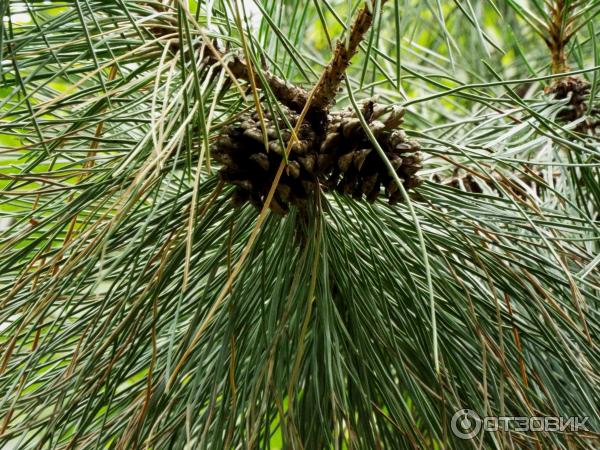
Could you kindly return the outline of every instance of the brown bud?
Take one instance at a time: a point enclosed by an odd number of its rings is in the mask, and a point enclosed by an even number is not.
[[[422,180],[418,177],[414,177],[414,176],[405,181],[405,187],[407,190],[416,188],[422,184]]]
[[[407,139],[407,137],[403,130],[395,130],[390,136],[390,141],[391,145],[395,148],[400,144],[404,143]]]
[[[354,118],[346,121],[343,125],[343,136],[345,137],[349,137],[353,135],[361,126],[361,122],[358,118]]]
[[[224,151],[227,151],[232,150],[237,148],[236,144],[233,141],[229,135],[221,135],[216,141],[214,147]]]
[[[375,104],[373,107],[373,112],[371,116],[371,120],[375,120],[379,118],[386,113],[387,109],[388,109],[385,105],[379,104]]]
[[[374,136],[378,137],[382,132],[386,130],[386,127],[382,122],[378,121],[373,121],[369,126],[369,127],[374,135]]]
[[[240,187],[248,191],[251,191],[253,187],[252,183],[248,180],[242,179],[233,179],[229,181],[230,183]]]
[[[421,147],[420,147],[419,143],[413,140],[410,140],[409,143],[410,146],[412,151],[417,152],[419,151]]]
[[[402,166],[404,159],[394,154],[390,154],[386,156],[388,156],[391,164],[395,172],[396,171]]]
[[[384,123],[387,129],[394,129],[398,127],[403,121],[404,114],[405,110],[402,107],[395,105],[387,118],[385,119]]]
[[[355,167],[360,171],[361,170],[367,156],[371,153],[372,149],[363,149],[354,152],[353,162]]]
[[[255,129],[257,128],[257,123],[253,120],[249,119],[240,123],[240,128],[244,130]]]
[[[317,161],[317,158],[315,154],[310,154],[304,157],[299,157],[298,160],[302,166],[308,173],[312,175],[314,172],[315,165]]]
[[[283,154],[283,150],[280,144],[276,141],[273,141],[269,143],[269,150],[281,155]]]
[[[295,141],[292,145],[290,151],[299,154],[305,154],[308,148],[308,143],[305,141]]]
[[[397,144],[395,147],[396,151],[397,151],[400,153],[408,152],[412,150],[410,143],[406,142],[402,142],[404,143]]]
[[[269,127],[267,130],[267,135],[270,140],[274,140],[279,138],[278,137],[277,130],[273,127]]]
[[[280,129],[280,133],[283,140],[285,142],[289,141],[290,137],[291,139],[291,134],[290,130],[286,129]]]
[[[415,165],[420,163],[421,161],[420,155],[417,153],[412,153],[410,154],[404,154],[402,157],[404,167],[405,166],[410,166]]]
[[[320,147],[321,152],[329,153],[330,151],[339,146],[341,139],[341,135],[338,133],[329,133],[321,145],[321,149]]]
[[[263,136],[261,131],[255,128],[249,128],[244,131],[243,135],[260,143],[263,143]]]
[[[270,166],[268,156],[264,153],[257,153],[250,156],[250,160],[254,161],[255,163],[261,167],[264,171],[268,171]]]
[[[387,192],[391,195],[395,193],[395,192],[399,190],[398,186],[394,179],[393,179],[387,184],[386,188]]]
[[[376,185],[367,195],[367,201],[371,203],[375,202],[378,196],[379,196],[380,190],[379,186],[376,183]]]
[[[300,166],[298,162],[296,161],[289,161],[286,167],[287,173],[290,176],[294,178],[298,178],[300,175]]]
[[[352,161],[354,157],[354,152],[350,152],[342,156],[338,159],[338,164],[337,164],[340,170],[345,173],[349,168]]]
[[[365,101],[364,100],[362,107],[362,114],[366,121],[369,122],[372,120],[372,117],[375,103],[374,103],[373,99],[369,99]]]
[[[413,164],[415,165],[410,165],[404,166],[401,168],[401,172],[404,176],[409,177],[413,175],[423,168],[420,164]]]
[[[215,160],[225,166],[233,167],[237,167],[232,157],[227,153],[220,151],[216,151],[212,153]]]

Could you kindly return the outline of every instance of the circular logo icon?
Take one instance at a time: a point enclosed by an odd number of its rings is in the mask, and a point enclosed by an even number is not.
[[[478,435],[482,427],[482,421],[479,415],[475,411],[468,409],[463,409],[456,412],[451,419],[451,428],[454,435],[461,439],[471,439]]]

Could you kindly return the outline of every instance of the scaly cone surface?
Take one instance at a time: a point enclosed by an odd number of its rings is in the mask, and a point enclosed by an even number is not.
[[[303,122],[298,135],[298,141],[292,145],[287,164],[271,204],[272,211],[278,214],[285,214],[291,205],[302,206],[320,185],[323,190],[334,190],[357,199],[365,198],[372,202],[383,192],[391,204],[401,201],[401,193],[367,135],[354,111],[349,109],[329,114],[325,131],[320,132],[308,122]],[[283,118],[275,118],[265,109],[265,128],[267,132],[267,143],[266,147],[258,115],[254,113],[245,114],[237,124],[226,127],[213,146],[212,154],[222,167],[219,173],[222,180],[236,186],[233,201],[236,206],[248,202],[261,209],[291,136]],[[388,108],[369,100],[363,102],[361,111],[378,143],[383,149],[407,191],[419,185],[419,179],[416,174],[422,168],[419,145],[410,139],[399,128],[405,111],[400,107]],[[281,107],[293,127],[298,119],[298,114],[285,107]]]

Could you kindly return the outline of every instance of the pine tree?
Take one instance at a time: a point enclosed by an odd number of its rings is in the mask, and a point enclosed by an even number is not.
[[[0,449],[325,449],[598,448],[600,428],[600,54],[598,22],[600,0],[455,1],[379,0],[152,0],[0,1],[0,320]],[[586,417],[586,430],[575,432],[488,431],[463,440],[456,430],[469,413],[484,417]]]

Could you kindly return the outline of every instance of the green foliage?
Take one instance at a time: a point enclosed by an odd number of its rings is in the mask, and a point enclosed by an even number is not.
[[[0,404],[0,448],[137,448],[160,449],[222,448],[389,449],[442,448],[598,448],[600,427],[600,215],[600,136],[591,124],[600,118],[599,1],[504,1],[398,0],[375,3],[374,23],[350,68],[334,108],[355,107],[358,101],[378,94],[380,103],[404,105],[406,133],[420,142],[424,155],[423,183],[403,205],[372,204],[324,191],[304,210],[294,209],[284,218],[230,205],[231,188],[219,181],[210,146],[220,131],[243,111],[256,108],[249,82],[231,79],[222,64],[207,64],[213,43],[223,50],[227,60],[242,53],[260,79],[263,66],[294,84],[310,89],[318,80],[338,38],[344,38],[361,1],[257,0],[170,1],[81,0],[67,1],[1,1],[0,70]],[[589,416],[589,433],[489,433],[467,442],[454,437],[450,428],[451,416],[462,407],[493,416]],[[570,72],[590,82],[583,116],[565,122],[569,101],[543,93],[562,76],[551,72],[551,53],[545,41],[553,3],[562,3],[573,34],[566,47]],[[257,92],[277,112],[277,100],[268,88]]]

